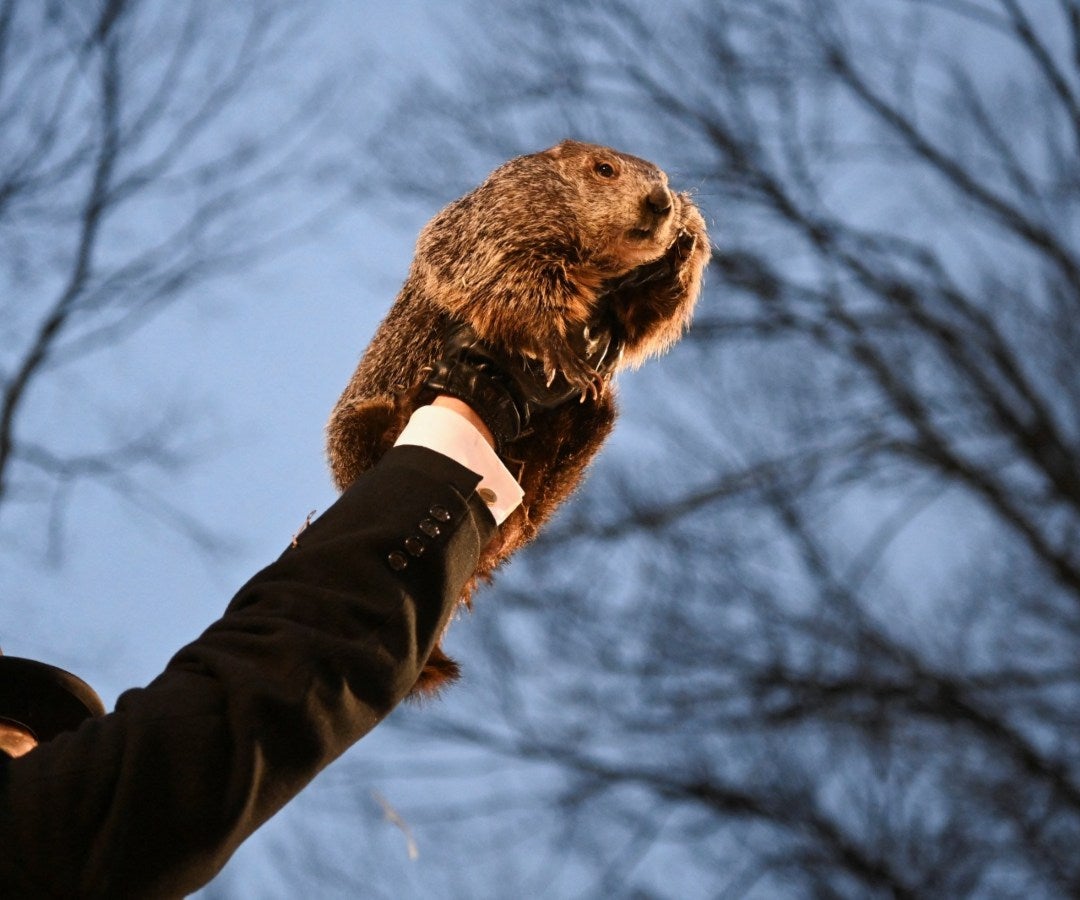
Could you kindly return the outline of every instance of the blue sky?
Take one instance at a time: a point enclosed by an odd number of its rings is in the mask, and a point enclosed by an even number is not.
[[[419,76],[446,77],[467,25],[454,5],[415,0],[391,5],[349,0],[318,3],[305,42],[227,123],[232,133],[264,121],[330,71],[336,98],[317,140],[348,161],[305,186],[283,185],[267,196],[267,224],[295,222],[340,199],[353,178],[357,189],[316,232],[259,262],[196,287],[123,345],[56,373],[51,388],[35,395],[29,417],[35,427],[79,445],[152,416],[175,416],[181,434],[189,435],[194,459],[181,471],[141,476],[157,495],[224,537],[218,553],[203,552],[177,531],[94,482],[78,483],[70,495],[57,559],[49,554],[48,517],[42,509],[4,509],[0,537],[4,542],[0,643],[6,653],[49,661],[86,677],[111,707],[121,690],[149,682],[177,649],[217,618],[239,584],[280,552],[311,510],[323,510],[335,497],[324,459],[324,423],[367,341],[405,276],[416,234],[438,204],[398,204],[364,190],[363,146],[408,82]],[[418,894],[444,877],[423,840],[418,864],[403,865],[406,846],[402,832],[381,821],[370,791],[375,788],[392,803],[430,788],[472,796],[491,790],[524,790],[511,766],[500,771],[466,756],[453,776],[406,787],[394,779],[394,760],[411,736],[382,728],[350,752],[351,767],[336,766],[241,849],[209,896],[294,896],[296,886],[279,884],[280,868],[302,869],[307,841],[327,833],[320,850],[348,867],[358,845],[373,866],[385,865],[398,897]],[[700,435],[704,453],[720,458],[737,451],[740,428],[752,437],[768,430],[769,407],[738,391],[740,357],[734,356],[716,368],[695,372],[695,386],[725,414],[725,432]],[[651,363],[648,382],[632,374],[622,386],[626,415],[610,456],[632,462],[663,459],[666,436],[635,430],[652,404],[663,403],[676,371]],[[894,576],[928,579],[927,549],[943,542],[954,523],[943,515],[906,533]],[[878,173],[837,180],[840,206],[856,207]],[[1002,59],[988,54],[980,63],[980,77],[1000,75]],[[339,889],[322,883],[317,896],[352,896],[355,890],[343,882]],[[897,198],[876,194],[907,208],[909,184],[897,180]],[[125,227],[154,231],[159,210]],[[549,859],[526,860],[542,885]],[[679,416],[693,428],[697,396]],[[712,398],[708,386],[721,380],[730,393]],[[475,163],[473,181],[483,178],[490,162]],[[726,238],[722,220],[713,237]]]
[[[49,518],[43,508],[9,509],[0,527],[5,545],[0,612],[0,644],[6,654],[44,660],[76,672],[94,686],[110,709],[121,691],[150,681],[178,649],[214,620],[243,581],[279,554],[311,509],[324,510],[335,497],[325,462],[323,425],[373,330],[405,277],[415,234],[432,211],[388,208],[360,195],[322,223],[317,231],[266,259],[191,290],[124,344],[55,373],[51,386],[32,395],[27,418],[38,429],[76,446],[100,442],[109,431],[177,410],[182,435],[190,436],[194,458],[178,472],[144,474],[141,483],[227,540],[219,553],[208,554],[177,531],[95,482],[78,483],[69,494],[57,556],[48,538]],[[391,5],[341,0],[322,4],[285,75],[229,118],[228,128],[243,130],[245,116],[262,123],[275,96],[285,105],[328,72],[335,73],[336,104],[318,139],[345,152],[386,109],[400,80],[438,64],[443,15],[432,17],[417,1]],[[276,224],[305,218],[318,208],[340,201],[348,186],[340,171],[320,183],[271,196]],[[263,877],[275,882],[265,851],[303,809],[286,813],[242,852],[225,881],[245,885],[235,896],[272,895],[249,889]],[[161,222],[152,215],[146,222],[125,221],[124,228],[152,231]]]

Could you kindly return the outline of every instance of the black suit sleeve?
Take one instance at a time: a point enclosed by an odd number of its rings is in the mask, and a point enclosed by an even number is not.
[[[474,490],[480,478],[447,458],[421,447],[394,448],[300,536],[296,544],[239,590],[223,617],[177,654],[151,685],[124,693],[111,713],[7,763],[0,772],[0,895],[7,897],[170,897],[186,895],[211,880],[242,841],[308,783],[313,776],[380,721],[408,693],[496,526]]]

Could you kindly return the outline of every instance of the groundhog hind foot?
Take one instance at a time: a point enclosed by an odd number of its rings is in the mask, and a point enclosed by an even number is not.
[[[410,692],[407,699],[417,702],[436,697],[442,689],[450,685],[460,677],[460,667],[455,661],[446,655],[438,643],[433,649]]]
[[[393,445],[404,426],[407,417],[400,404],[390,398],[376,398],[342,405],[336,412],[329,425],[329,457],[334,480],[339,490],[344,490],[361,474],[372,467]]]

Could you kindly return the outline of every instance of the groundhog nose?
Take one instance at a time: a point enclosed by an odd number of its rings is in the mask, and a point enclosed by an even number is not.
[[[660,216],[666,215],[672,209],[672,200],[671,195],[667,188],[661,185],[656,185],[650,192],[647,198],[648,205],[652,212]]]

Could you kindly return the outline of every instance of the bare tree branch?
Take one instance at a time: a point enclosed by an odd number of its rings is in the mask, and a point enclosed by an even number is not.
[[[0,511],[12,497],[55,497],[49,480],[62,487],[76,478],[100,477],[129,498],[153,506],[147,490],[116,472],[72,465],[80,457],[50,446],[34,430],[36,403],[58,370],[127,339],[163,309],[218,274],[244,266],[307,235],[315,225],[341,210],[345,199],[330,192],[287,222],[266,214],[270,203],[309,175],[327,153],[317,139],[331,95],[324,77],[307,97],[282,98],[234,133],[229,115],[266,89],[261,78],[285,60],[302,18],[271,1],[226,8],[196,0],[165,6],[137,0],[99,0],[87,7],[11,2],[0,4],[0,231],[4,238],[0,275],[5,281],[4,352],[0,360]],[[209,544],[208,531],[158,498],[163,515],[200,544]],[[134,437],[119,437],[113,447],[116,462],[139,463],[130,451]],[[109,450],[103,447],[83,458],[106,458]],[[140,226],[148,214],[156,219],[152,228]]]
[[[635,0],[589,0],[564,9],[530,3],[488,21],[492,39],[461,59],[459,80],[411,86],[408,105],[387,132],[405,132],[419,149],[378,147],[392,189],[411,199],[446,202],[484,159],[538,149],[567,133],[652,157],[705,208],[715,252],[697,322],[678,351],[643,370],[625,400],[628,438],[603,457],[576,501],[478,603],[474,620],[460,626],[463,696],[401,723],[403,733],[441,740],[445,758],[466,747],[484,765],[520,761],[513,803],[535,802],[537,849],[573,861],[585,884],[628,895],[869,896],[1071,896],[1080,890],[1080,757],[1074,736],[1080,728],[1080,376],[1077,89],[1080,72],[1080,7],[1070,0],[1038,5],[1011,0],[879,0],[855,5],[807,0],[680,0],[662,14]],[[425,823],[460,823],[443,841],[482,847],[509,814],[510,796],[476,802],[432,796],[439,761],[416,751],[427,795],[399,802],[422,839]],[[528,866],[495,850],[474,860],[477,896]]]

